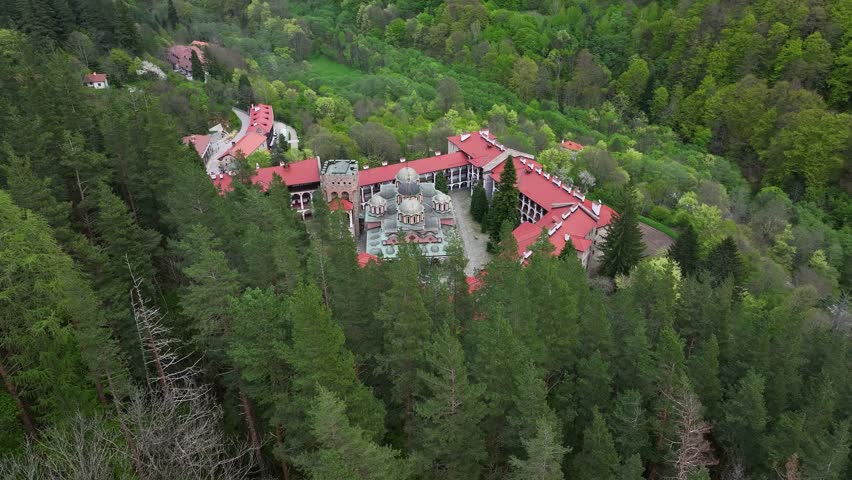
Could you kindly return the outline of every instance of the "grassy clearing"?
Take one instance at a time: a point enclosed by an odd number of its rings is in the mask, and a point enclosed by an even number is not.
[[[638,217],[639,221],[660,231],[664,233],[673,239],[678,238],[679,234],[675,230],[670,227],[650,218],[640,215]]]
[[[362,78],[367,75],[365,73],[335,61],[326,57],[315,57],[307,61],[309,66],[301,75],[298,75],[299,79],[307,83],[315,82],[319,82],[333,86],[349,84]]]

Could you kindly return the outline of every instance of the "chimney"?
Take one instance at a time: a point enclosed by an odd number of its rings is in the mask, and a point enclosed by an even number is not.
[[[259,163],[256,163],[256,169],[257,171],[260,167]]]
[[[363,170],[367,170],[369,169],[369,165],[364,165],[363,168]]]
[[[434,154],[434,156],[440,156],[441,154],[441,152],[439,151],[435,151]]]
[[[219,176],[220,179],[223,179],[224,177],[224,173],[220,173]],[[214,175],[215,177],[215,174]]]
[[[382,166],[387,166],[388,164],[388,162],[387,161],[383,161],[382,164]]]
[[[404,163],[406,162],[406,158],[402,157],[401,159],[400,157],[399,163]]]

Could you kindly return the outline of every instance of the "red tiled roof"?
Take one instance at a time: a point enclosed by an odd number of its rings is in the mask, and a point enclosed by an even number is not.
[[[341,208],[346,211],[353,211],[353,203],[347,199],[337,198],[333,198],[329,204],[329,208],[332,210],[340,210]]]
[[[524,222],[513,231],[521,256],[535,242],[543,230],[557,229],[548,237],[555,248],[554,254],[559,254],[566,245],[566,234],[576,251],[585,252],[593,242],[587,236],[597,227],[604,227],[611,222],[613,210],[605,205],[596,203],[575,191],[569,192],[566,184],[558,184],[559,180],[554,176],[547,177],[537,162],[527,159],[513,158],[518,180],[517,186],[520,192],[546,210],[545,215],[535,223]],[[491,177],[498,181],[504,166],[502,163],[492,172]]]
[[[580,144],[576,142],[570,141],[564,141],[560,144],[564,149],[574,151],[579,151],[583,149],[583,145]]]
[[[203,52],[196,42],[193,42],[193,45],[188,46],[184,45],[175,45],[169,48],[168,53],[168,60],[173,65],[177,64],[184,70],[188,72],[192,71],[191,57],[193,50],[195,52],[201,62],[205,64],[205,58]]]
[[[206,149],[209,144],[211,136],[209,135],[190,135],[182,138],[182,144],[191,144],[197,152],[199,156],[203,156]]]
[[[485,273],[483,270],[478,276],[470,276],[466,277],[466,282],[468,286],[468,293],[473,293],[478,290],[483,286],[483,277]]]
[[[370,261],[378,263],[380,259],[376,256],[365,252],[360,252],[357,257],[358,261],[360,267],[365,267]]]
[[[448,141],[455,145],[461,151],[470,157],[470,163],[477,167],[482,167],[499,155],[503,152],[496,144],[497,142],[496,137],[488,131],[484,130],[480,132],[464,133],[459,135],[448,137]],[[486,138],[492,141],[490,143]]]
[[[393,180],[398,172],[405,167],[410,167],[415,169],[419,175],[455,167],[459,167],[468,164],[467,156],[461,152],[453,152],[455,153],[446,154],[402,163],[398,163],[359,171],[359,185],[362,186],[375,184]]]
[[[104,73],[99,73],[93,72],[95,73],[88,74],[83,77],[83,81],[86,83],[106,82],[108,76]]]
[[[252,105],[249,110],[249,131],[266,135],[272,130],[274,120],[272,107],[270,105],[262,104],[255,105]]]
[[[544,171],[539,174],[540,164],[532,160],[517,158],[513,158],[518,180],[517,186],[519,191],[546,210],[554,209],[554,204],[577,203],[581,204],[590,211],[594,211],[593,201],[583,195],[578,197],[573,190],[570,194],[566,189],[568,184],[557,185],[553,180],[559,181],[557,177],[551,176],[547,178]],[[611,221],[612,209],[605,205],[601,205],[598,214],[599,218],[598,226],[608,225]],[[506,163],[496,167],[491,174],[492,179],[499,181],[500,175]]]
[[[584,252],[591,246],[592,240],[585,237],[596,227],[603,226],[597,222],[582,209],[577,209],[565,219],[561,218],[563,214],[570,211],[572,207],[561,207],[550,211],[536,223],[524,222],[513,231],[518,247],[519,256],[529,250],[544,230],[548,233],[555,228],[553,235],[549,235],[549,239],[554,248],[553,254],[558,255],[566,245],[566,234],[577,252]]]
[[[272,180],[273,174],[276,174],[283,179],[288,187],[307,184],[318,183],[320,178],[319,173],[319,166],[316,158],[309,158],[309,159],[289,164],[285,167],[280,166],[261,168],[256,170],[255,174],[252,178],[252,183],[261,185],[264,191],[268,187]],[[214,185],[222,192],[232,191],[232,177],[226,174],[221,178],[217,177],[214,181]]]
[[[223,158],[229,155],[235,157],[241,152],[244,157],[247,157],[257,150],[266,142],[266,138],[264,135],[251,132],[247,134],[228,150],[221,154],[219,158]]]

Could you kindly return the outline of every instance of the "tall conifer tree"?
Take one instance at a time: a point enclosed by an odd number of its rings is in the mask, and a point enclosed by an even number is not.
[[[193,49],[191,52],[191,70],[192,76],[195,81],[205,82],[205,72],[204,67],[202,63],[195,50]]]
[[[638,224],[638,208],[636,204],[635,193],[629,186],[623,193],[625,198],[624,207],[609,227],[603,245],[599,248],[603,254],[599,272],[603,275],[613,278],[618,275],[626,275],[642,258],[645,246],[642,240],[642,233]]]
[[[312,480],[332,480],[349,479],[372,480],[405,480],[410,477],[411,471],[409,462],[403,459],[398,451],[375,443],[358,427],[351,424],[345,412],[346,405],[332,393],[320,386],[317,396],[309,413],[311,433],[319,446],[317,450],[298,456],[297,463]]]
[[[357,377],[354,356],[345,346],[343,330],[331,317],[330,311],[324,305],[320,292],[315,286],[303,285],[296,289],[289,301],[288,313],[292,324],[292,345],[287,357],[294,371],[293,386],[297,396],[293,406],[296,412],[305,412],[317,393],[317,387],[324,387],[341,399],[347,406],[347,417],[371,439],[378,440],[384,431],[384,409],[369,389],[364,386]]]
[[[579,478],[593,478],[597,480],[615,480],[619,465],[619,459],[611,435],[604,419],[596,407],[592,412],[591,424],[584,430],[582,448],[574,459],[574,467],[575,475]]]
[[[668,251],[668,257],[677,262],[683,275],[686,276],[694,274],[700,266],[699,249],[697,234],[691,223],[688,223]]]
[[[480,424],[485,414],[485,405],[482,400],[485,385],[470,383],[463,350],[458,339],[448,326],[444,326],[437,334],[429,350],[426,368],[418,373],[424,385],[424,398],[417,403],[418,426],[414,437],[418,445],[417,454],[431,471],[433,477],[451,480],[464,480],[478,477],[486,456],[484,437]]]
[[[498,185],[499,190],[494,193],[488,212],[487,224],[490,235],[489,250],[495,251],[501,239],[502,227],[506,221],[513,230],[520,224],[520,215],[518,209],[519,195],[517,187],[517,177],[513,159],[509,157],[504,163],[504,167],[501,173]]]

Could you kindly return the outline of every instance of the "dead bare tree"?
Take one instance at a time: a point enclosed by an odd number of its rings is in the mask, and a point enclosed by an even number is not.
[[[799,468],[799,453],[794,453],[786,460],[784,467],[784,472],[778,472],[779,476],[782,480],[800,480],[801,476]]]
[[[136,327],[145,363],[153,372],[149,377],[149,387],[156,387],[164,395],[174,397],[176,401],[181,401],[183,396],[193,397],[207,393],[207,388],[196,384],[195,379],[199,377],[198,360],[192,361],[191,354],[180,355],[177,339],[171,335],[169,328],[163,322],[164,318],[158,307],[150,307],[142,292],[142,279],[136,279],[128,260],[127,264],[133,284],[130,291],[130,297],[133,308]]]
[[[42,432],[41,440],[37,443],[30,443],[20,455],[4,459],[0,464],[0,478],[7,479],[105,480],[115,478],[126,478],[132,475],[132,468],[121,445],[119,436],[115,430],[108,427],[103,417],[99,415],[87,416],[77,412],[69,422],[59,427],[52,427]]]
[[[222,410],[214,401],[207,386],[199,384],[198,361],[191,361],[192,354],[180,354],[180,346],[163,321],[163,317],[158,308],[149,306],[141,291],[141,279],[136,279],[131,269],[130,273],[133,283],[130,295],[144,359],[151,372],[148,382],[148,388],[133,395],[119,414],[121,423],[129,429],[129,450],[139,478],[143,480],[162,480],[178,478],[190,480],[215,479],[236,480],[246,478],[253,468],[252,449],[241,443],[231,441],[222,433]]]
[[[220,479],[237,480],[247,478],[253,467],[251,460],[251,449],[248,444],[232,442],[223,434],[221,409],[207,393],[189,396],[175,397],[154,392],[146,393],[141,392],[130,400],[123,414],[124,422],[130,426],[135,447],[132,452],[137,468],[137,475],[140,480],[165,480],[169,479],[206,480]]]
[[[712,430],[712,426],[701,418],[701,405],[696,396],[687,389],[676,394],[664,393],[673,406],[673,415],[675,426],[674,437],[667,439],[672,455],[670,462],[675,473],[673,477],[677,480],[687,480],[690,475],[702,467],[715,465],[719,462],[715,457],[711,443],[706,437]]]
[[[830,326],[831,329],[835,331],[848,334],[852,334],[852,315],[849,311],[850,303],[850,297],[849,292],[843,292],[835,303],[828,307]]]
[[[721,476],[721,480],[746,480],[745,470],[742,464],[741,459],[735,458],[727,464]]]

